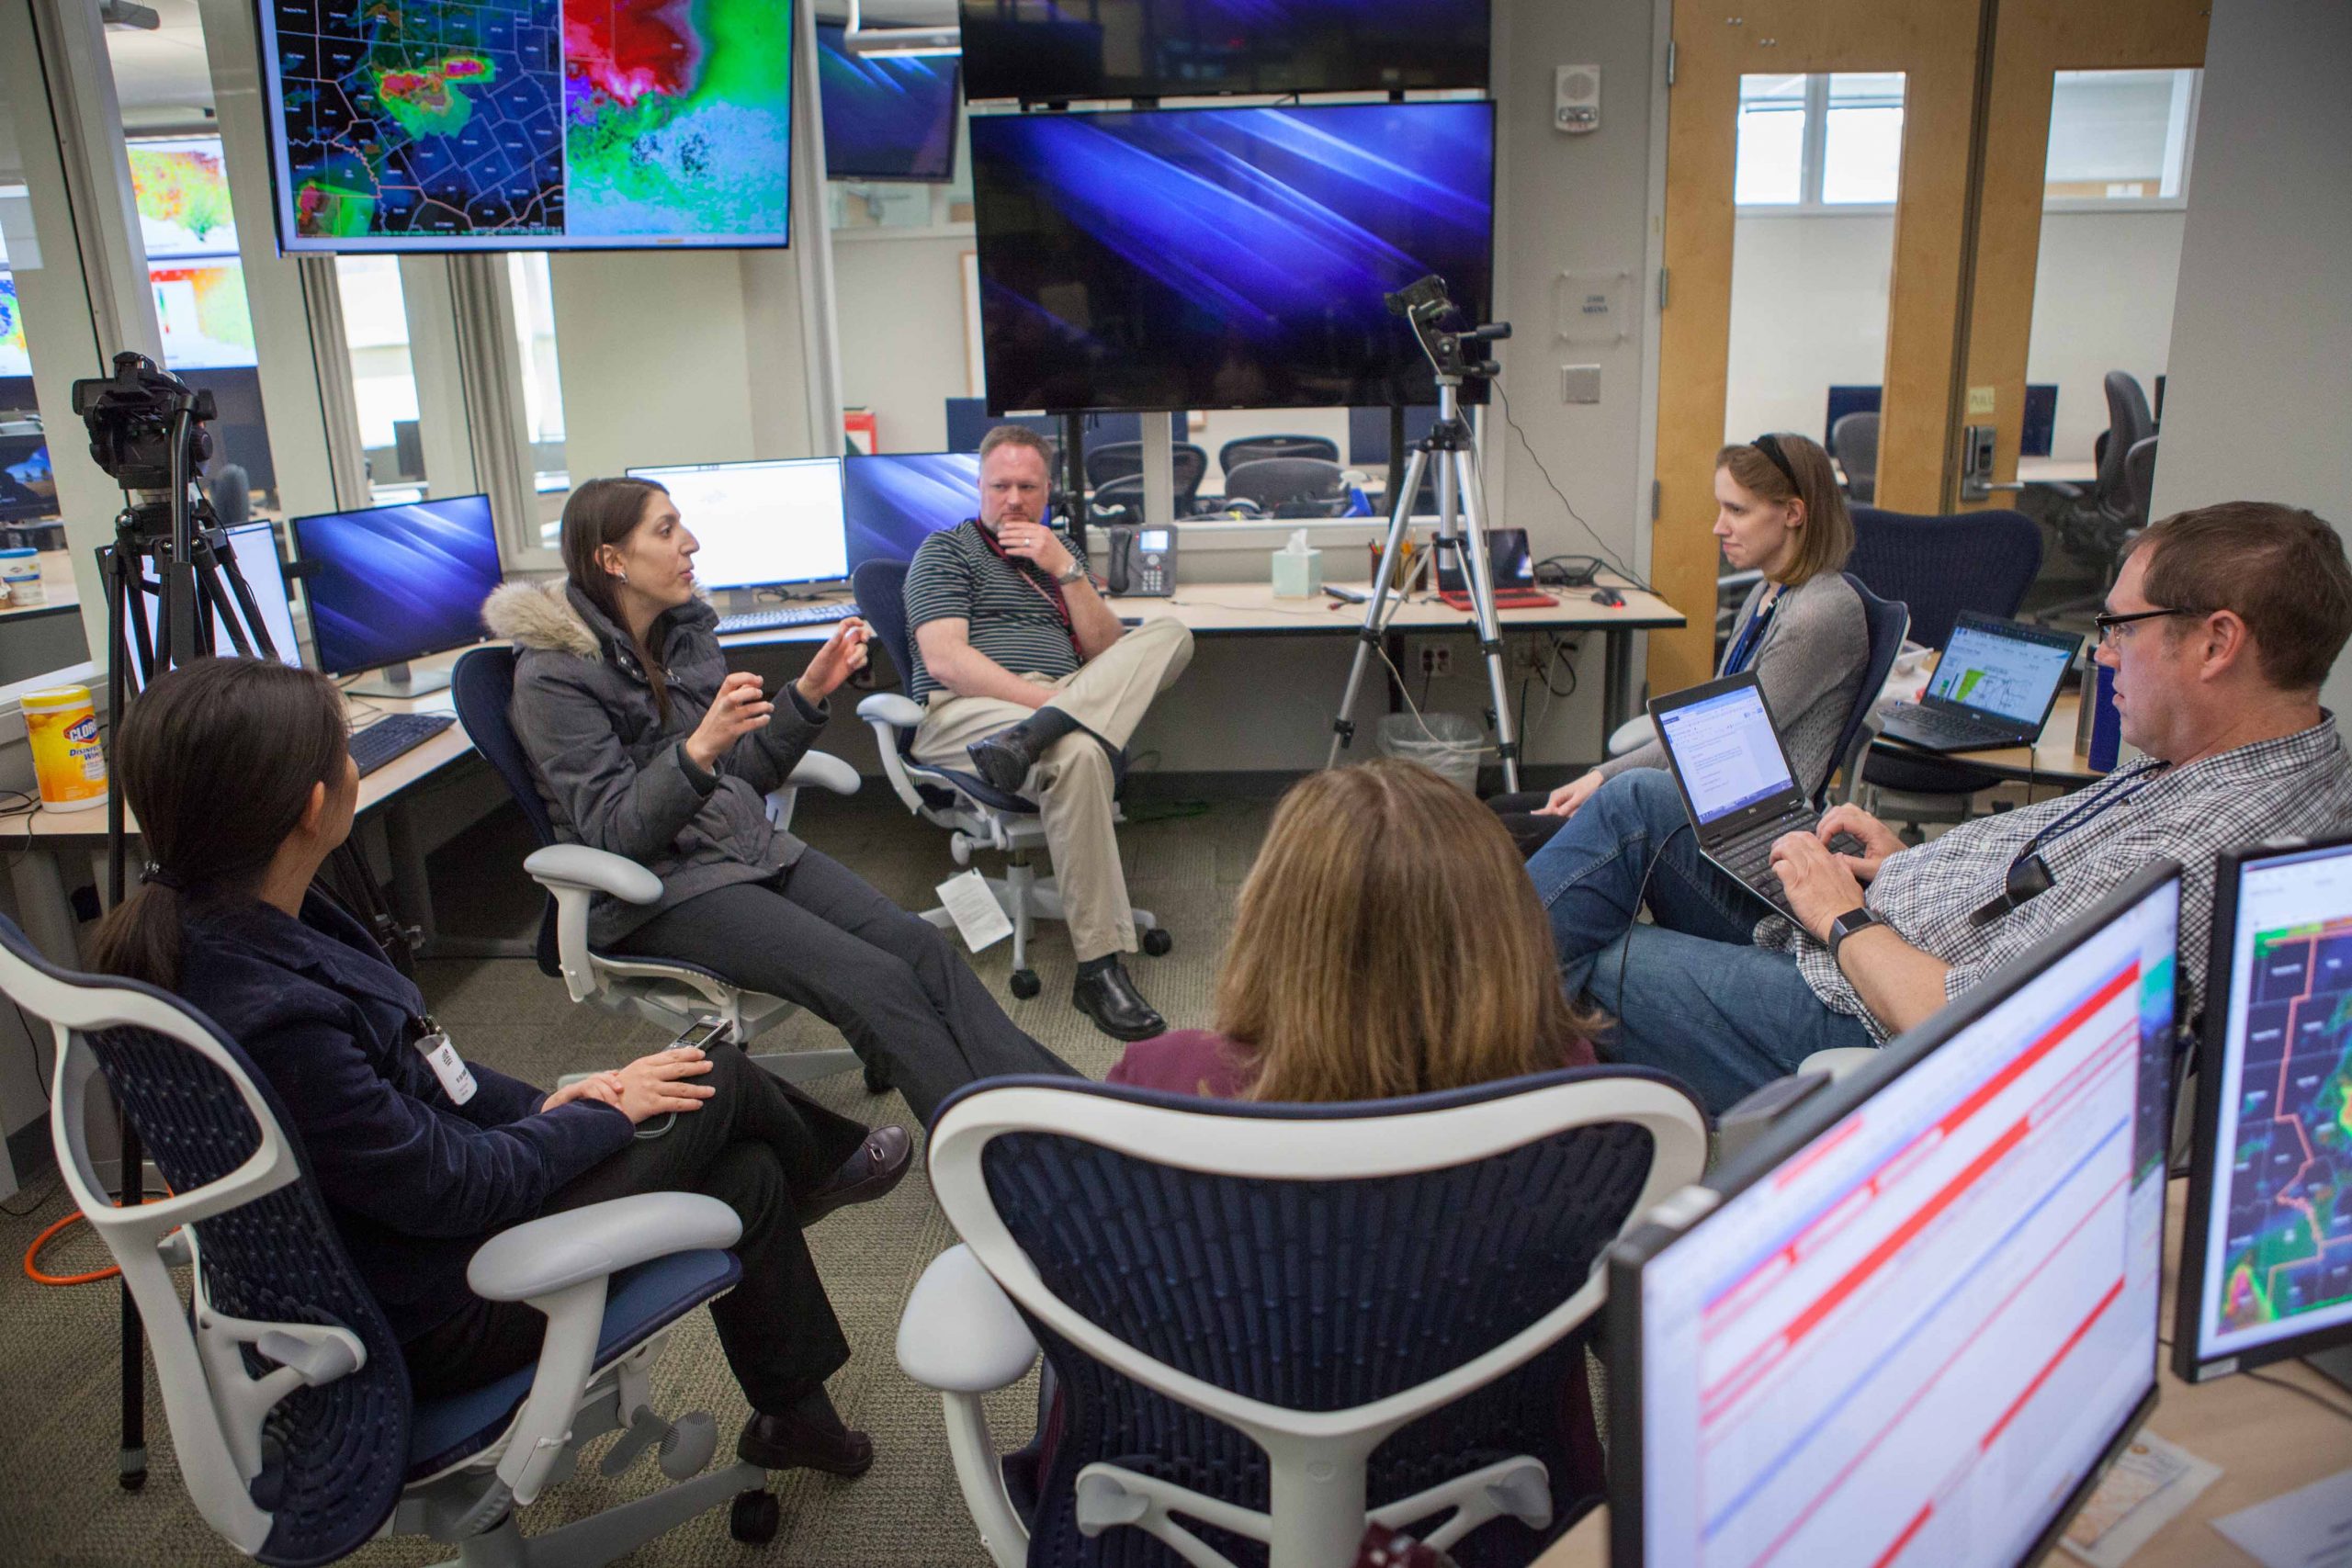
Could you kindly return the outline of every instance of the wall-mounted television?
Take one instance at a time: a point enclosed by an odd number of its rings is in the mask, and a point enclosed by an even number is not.
[[[1489,0],[961,0],[960,17],[967,91],[972,98],[1076,99],[1151,96],[1487,87],[1489,77]]]
[[[262,64],[280,245],[288,254],[781,246],[788,243],[793,0],[700,0],[696,5],[581,0],[529,0],[529,4],[397,6],[373,0],[261,0]]]
[[[1484,321],[1491,300],[1494,109],[1488,102],[1424,102],[972,118],[971,124],[987,394],[990,410],[1132,410],[1363,406],[1435,401],[1432,371],[1406,323],[1385,309],[1384,295],[1434,272],[1470,321]]]
[[[843,44],[843,27],[820,23],[816,29],[819,42],[819,74],[827,175],[836,180],[949,182],[954,177],[959,93],[958,62],[953,56],[868,56],[851,53]]]

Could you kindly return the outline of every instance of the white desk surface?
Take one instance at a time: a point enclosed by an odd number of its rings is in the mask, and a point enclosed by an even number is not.
[[[2097,479],[2098,464],[2093,458],[2065,458],[2051,457],[2020,457],[2017,463],[2016,479],[2022,483],[2090,483]]]
[[[12,604],[0,606],[0,618],[52,613],[58,610],[77,608],[79,600],[78,588],[70,550],[40,551],[37,557],[42,579],[43,603],[34,605]]]
[[[2128,1560],[2127,1568],[2230,1568],[2256,1562],[2215,1529],[2211,1521],[2332,1475],[2352,1464],[2352,1424],[2292,1393],[2241,1374],[2191,1386],[2172,1376],[2169,1351],[2161,1351],[2159,1403],[2146,1428],[2222,1469],[2222,1475]],[[1609,1562],[1606,1506],[1595,1509],[1536,1561],[1534,1568],[1600,1568]],[[2170,1339],[2187,1181],[2174,1180],[2167,1194],[2162,1322]],[[2341,1406],[2352,1406],[2346,1391],[2296,1360],[2263,1368],[2265,1374],[2295,1384]],[[2054,1549],[2047,1562],[2071,1565],[2080,1561]]]

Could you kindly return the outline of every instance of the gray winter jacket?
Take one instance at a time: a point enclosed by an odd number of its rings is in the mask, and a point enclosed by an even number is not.
[[[712,608],[699,600],[666,614],[652,627],[667,673],[668,718],[661,720],[650,684],[627,635],[566,581],[503,586],[484,604],[483,618],[492,632],[515,643],[518,658],[510,716],[561,840],[584,843],[639,863],[662,878],[662,895],[653,905],[637,906],[600,896],[591,908],[590,939],[600,947],[616,942],[653,916],[715,887],[765,878],[798,861],[805,844],[769,823],[765,799],[806,753],[827,719],[827,707],[809,708],[787,687],[766,727],[741,738],[709,773],[689,760],[682,744],[696,728],[728,672]]]

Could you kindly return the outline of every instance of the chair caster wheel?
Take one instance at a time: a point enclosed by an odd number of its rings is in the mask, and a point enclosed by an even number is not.
[[[773,1494],[763,1490],[750,1490],[736,1495],[730,1508],[729,1533],[736,1541],[754,1545],[764,1545],[773,1540],[780,1522],[780,1505]]]
[[[1013,971],[1010,980],[1010,987],[1014,998],[1023,999],[1035,998],[1041,991],[1041,982],[1035,971],[1026,968]]]
[[[878,1095],[890,1092],[894,1087],[890,1072],[887,1066],[866,1062],[863,1066],[864,1080],[868,1092]]]
[[[1172,935],[1163,928],[1155,927],[1146,931],[1142,938],[1142,948],[1146,954],[1155,957],[1164,956],[1173,949]]]

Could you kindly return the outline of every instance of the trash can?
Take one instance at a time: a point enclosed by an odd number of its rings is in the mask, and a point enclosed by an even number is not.
[[[1421,763],[1464,790],[1475,794],[1480,761],[1487,746],[1481,725],[1463,715],[1444,712],[1418,714],[1408,712],[1383,716],[1376,727],[1376,746],[1381,754]]]

